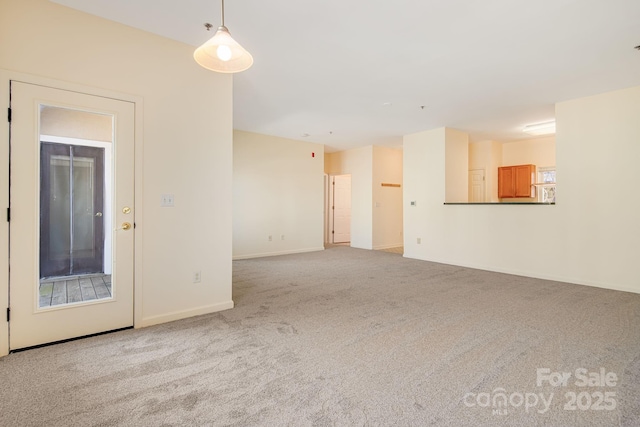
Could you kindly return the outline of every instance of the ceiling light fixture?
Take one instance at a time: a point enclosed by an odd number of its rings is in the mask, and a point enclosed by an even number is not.
[[[243,47],[232,38],[227,28],[224,24],[224,0],[221,0],[221,10],[222,22],[213,37],[194,51],[194,58],[197,63],[203,67],[216,72],[225,73],[234,73],[243,71],[251,67],[253,63],[253,59],[250,53],[246,51]],[[204,25],[208,31],[213,27],[209,22]]]
[[[528,125],[524,127],[523,132],[532,135],[539,135],[554,134],[556,131],[556,124],[554,120],[549,122],[540,123],[536,124]]]

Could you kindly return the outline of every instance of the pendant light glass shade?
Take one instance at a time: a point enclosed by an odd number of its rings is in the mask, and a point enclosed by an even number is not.
[[[199,65],[210,70],[223,73],[232,73],[244,71],[252,66],[253,62],[252,56],[238,43],[232,38],[227,28],[223,26],[219,26],[214,36],[194,51],[194,58]]]
[[[233,39],[224,24],[224,0],[221,1],[222,7],[222,25],[219,26],[214,36],[194,51],[194,58],[197,63],[203,67],[213,71],[224,73],[234,73],[243,71],[251,67],[253,63],[253,58],[242,46]],[[207,29],[211,28],[211,24],[204,24]]]

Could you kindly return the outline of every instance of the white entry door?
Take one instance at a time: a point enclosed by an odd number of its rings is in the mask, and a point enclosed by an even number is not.
[[[339,175],[333,177],[333,243],[346,243],[351,241],[350,235],[351,217],[351,175]]]
[[[134,226],[134,103],[20,82],[11,81],[10,164],[10,273],[9,277],[10,297],[9,346],[13,350],[133,326]]]
[[[475,203],[482,202],[486,201],[485,191],[486,187],[485,182],[485,171],[486,170],[482,169],[469,170],[469,202]]]

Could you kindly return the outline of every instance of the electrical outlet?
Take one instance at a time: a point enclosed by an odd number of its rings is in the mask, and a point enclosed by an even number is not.
[[[418,237],[417,240],[417,244],[421,244],[421,238]]]
[[[273,240],[272,235],[269,235],[268,237],[268,241],[272,241]]]
[[[281,235],[281,240],[285,241],[283,240],[285,240],[285,235]]]
[[[201,271],[198,270],[193,272],[193,277],[192,279],[193,283],[200,283],[201,281]]]

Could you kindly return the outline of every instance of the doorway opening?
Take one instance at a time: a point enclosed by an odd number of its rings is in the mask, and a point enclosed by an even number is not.
[[[330,205],[329,214],[329,225],[330,235],[328,243],[333,244],[349,244],[351,240],[351,175],[336,175],[330,177],[330,188],[329,201]]]

